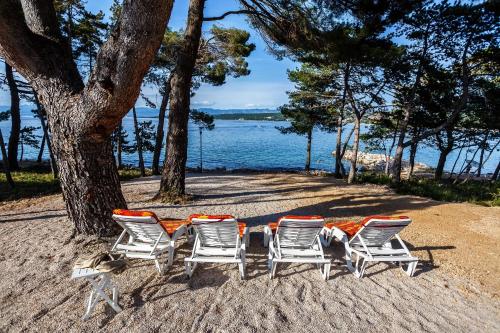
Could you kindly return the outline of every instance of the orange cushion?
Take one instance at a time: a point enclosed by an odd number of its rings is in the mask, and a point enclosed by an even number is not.
[[[220,220],[229,219],[233,219],[235,218],[231,215],[226,215],[228,214],[222,215],[215,215],[197,214],[193,214],[189,216],[188,219],[190,221],[195,218],[200,219],[216,219]]]
[[[246,223],[242,222],[238,222],[238,226],[240,238],[244,237],[243,236],[244,230],[246,226]]]
[[[113,214],[117,215],[128,216],[136,216],[140,217],[149,216],[153,217],[157,220],[159,220],[155,213],[154,213],[150,211],[130,210],[124,209],[114,209],[113,212]]]
[[[185,220],[181,219],[165,219],[159,221],[160,224],[167,233],[171,236],[173,236],[173,235],[177,229],[178,228],[183,225],[189,225],[190,221]]]
[[[290,219],[307,220],[314,220],[323,219],[323,217],[318,215],[310,215],[312,216],[306,215],[302,216],[292,215],[288,215],[280,218],[280,220],[283,219]]]
[[[334,222],[330,222],[325,224],[326,227],[330,229],[334,227],[336,227],[345,232],[348,237],[348,238],[352,238],[363,226],[364,225],[360,223],[356,223],[355,221],[338,221]]]
[[[277,230],[278,224],[278,222],[270,222],[272,223],[268,223],[268,226],[273,233]]]

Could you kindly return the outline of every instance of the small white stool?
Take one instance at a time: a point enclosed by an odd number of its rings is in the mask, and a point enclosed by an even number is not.
[[[86,321],[91,315],[100,298],[104,299],[118,314],[122,310],[118,303],[118,289],[111,279],[108,273],[104,273],[90,268],[83,268],[81,269],[74,269],[71,278],[74,279],[83,278],[89,281],[92,285],[92,289],[89,297],[87,303],[85,315],[81,318]],[[112,300],[105,292],[106,287],[112,291]]]

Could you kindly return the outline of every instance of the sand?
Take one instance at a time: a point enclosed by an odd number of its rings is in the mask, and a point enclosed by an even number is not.
[[[163,276],[159,276],[151,262],[133,260],[131,268],[114,278],[122,293],[120,303],[124,311],[116,315],[104,302],[99,304],[90,320],[83,322],[84,302],[90,288],[87,283],[70,279],[71,267],[78,256],[109,248],[109,241],[80,237],[71,240],[71,227],[65,216],[64,204],[60,195],[51,196],[0,204],[0,331],[46,331],[219,332],[308,332],[312,331],[391,332],[419,331],[436,332],[500,332],[499,269],[498,265],[500,209],[460,203],[445,203],[417,197],[397,195],[387,188],[373,185],[347,185],[334,179],[293,174],[192,174],[187,180],[189,192],[197,195],[195,200],[183,206],[170,206],[149,200],[159,186],[157,177],[124,182],[122,186],[130,207],[154,210],[161,217],[185,217],[192,213],[230,213],[246,221],[251,226],[251,244],[248,254],[247,280],[241,282],[236,265],[200,265],[190,280],[185,277],[182,258],[190,253],[190,246],[184,239],[180,242],[173,267]],[[357,279],[345,269],[341,246],[335,244],[325,252],[333,261],[330,281],[324,282],[315,266],[295,264],[278,266],[277,279],[270,280],[266,270],[266,251],[262,246],[262,225],[284,214],[322,214],[329,220],[339,220],[373,214],[408,214],[414,221],[402,234],[413,253],[422,259],[413,278],[406,276],[399,268],[382,264],[370,266],[364,279]]]

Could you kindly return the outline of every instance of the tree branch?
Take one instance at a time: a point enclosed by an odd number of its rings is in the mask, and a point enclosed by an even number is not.
[[[252,10],[235,10],[233,11],[228,11],[223,14],[219,16],[213,17],[205,17],[204,16],[203,21],[215,21],[224,19],[227,16],[237,14],[252,14],[256,15],[258,14],[256,11]]]

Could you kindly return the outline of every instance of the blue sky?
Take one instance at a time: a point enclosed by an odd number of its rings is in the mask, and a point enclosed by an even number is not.
[[[248,30],[251,34],[251,41],[256,45],[256,49],[247,60],[251,71],[249,76],[237,78],[229,78],[223,86],[215,87],[205,84],[200,87],[192,99],[192,108],[206,107],[226,109],[233,108],[274,108],[287,102],[286,91],[293,90],[293,85],[287,80],[287,69],[294,69],[298,65],[289,59],[279,61],[267,52],[265,43],[257,32],[250,27],[244,15],[230,15],[223,20],[214,23],[206,22],[202,29],[207,32],[212,24],[217,24],[224,27],[234,27]],[[184,29],[186,20],[189,0],[175,0],[172,15],[168,26],[175,30]],[[217,16],[227,11],[239,8],[237,0],[206,0],[205,16]],[[112,0],[87,0],[87,9],[94,12],[101,10],[108,14]],[[154,88],[145,87],[143,91],[152,100],[160,100]],[[0,105],[6,105],[10,103],[8,91],[0,91]],[[144,106],[143,101],[139,100],[137,106]]]

